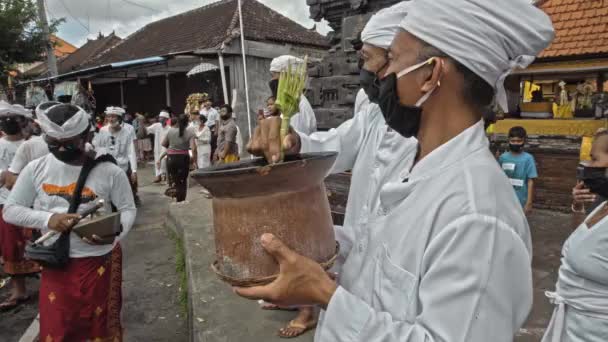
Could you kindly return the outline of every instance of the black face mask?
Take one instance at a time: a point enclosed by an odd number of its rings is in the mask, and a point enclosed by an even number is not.
[[[61,151],[58,149],[49,149],[50,153],[54,155],[57,159],[65,163],[69,163],[73,162],[81,157],[81,153],[82,154],[80,150],[65,150]]]
[[[83,153],[79,147],[73,143],[67,143],[51,142],[47,141],[47,145],[50,153],[54,155],[57,159],[65,163],[69,163],[74,161],[81,157]],[[63,150],[60,149],[63,147]]]
[[[397,92],[397,78],[394,72],[380,81],[378,104],[380,108],[388,126],[404,137],[409,138],[417,136],[420,127],[422,111],[421,107],[411,106],[405,106],[401,105]]]
[[[524,144],[509,144],[509,147],[510,151],[517,153],[519,153],[523,150]]]
[[[21,125],[18,120],[17,120],[13,118],[7,118],[3,120],[2,119],[1,125],[2,131],[3,131],[8,135],[15,135],[21,132]]]
[[[368,70],[361,68],[360,73],[360,83],[362,88],[365,92],[369,98],[370,102],[378,104],[379,100],[380,83],[376,74]]]
[[[274,79],[269,82],[269,87],[271,91],[273,97],[275,98],[277,97],[279,81],[278,79]]]
[[[604,167],[591,167],[581,164],[577,167],[577,178],[582,181],[585,185],[591,192],[606,198],[608,195],[608,168]]]

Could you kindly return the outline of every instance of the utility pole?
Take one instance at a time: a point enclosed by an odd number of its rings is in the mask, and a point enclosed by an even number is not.
[[[44,4],[44,0],[37,0],[38,12],[44,35],[47,39],[47,64],[49,73],[51,77],[57,76],[58,74],[56,57],[55,56],[53,46],[51,39],[50,32],[46,15],[46,12]]]

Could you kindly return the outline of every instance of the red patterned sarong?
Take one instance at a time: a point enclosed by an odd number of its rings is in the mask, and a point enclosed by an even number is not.
[[[44,268],[42,272],[39,303],[40,317],[40,342],[70,342],[89,341],[118,342],[122,341],[122,329],[120,319],[122,303],[122,252],[118,244],[115,249],[107,256],[71,259],[66,268],[59,270]]]
[[[4,221],[2,217],[2,209],[0,209],[0,248],[4,262],[4,273],[11,275],[19,275],[35,273],[40,271],[39,265],[35,262],[24,258],[25,249],[27,242],[31,240],[34,232],[34,230],[32,229],[15,226]]]

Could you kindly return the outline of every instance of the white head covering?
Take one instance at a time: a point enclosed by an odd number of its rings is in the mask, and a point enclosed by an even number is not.
[[[12,105],[5,101],[0,101],[0,116],[16,115],[23,116],[27,118],[32,118],[32,113],[28,110],[23,107],[23,106],[16,104]]]
[[[123,108],[119,107],[116,107],[110,106],[106,108],[105,113],[107,115],[116,115],[121,117],[125,114],[125,110]]]
[[[84,132],[90,126],[90,115],[80,107],[67,104],[58,104],[38,113],[38,123],[47,136],[57,139],[68,139],[76,136]],[[57,110],[61,106],[68,106],[75,107],[79,110],[72,117],[60,126],[49,119],[47,115],[53,109]]]
[[[305,60],[289,55],[285,55],[272,59],[270,66],[270,72],[281,72],[286,70],[289,65],[293,68],[303,63]]]
[[[165,118],[169,119],[170,117],[169,113],[165,111],[161,111],[159,115],[160,118]]]
[[[498,1],[482,0],[413,0],[407,15],[400,24],[403,29],[425,42],[439,49],[466,67],[489,83],[496,90],[497,103],[507,111],[507,101],[504,80],[515,69],[528,67],[538,54],[550,44],[554,37],[554,31],[550,18],[541,10],[533,5],[530,0],[502,0]]]
[[[390,46],[396,34],[400,28],[399,24],[407,14],[411,1],[402,1],[390,7],[381,10],[371,17],[361,33],[361,41],[366,44],[368,44],[387,50]]]

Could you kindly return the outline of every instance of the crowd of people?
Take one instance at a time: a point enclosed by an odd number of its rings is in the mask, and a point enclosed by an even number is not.
[[[280,142],[280,113],[275,106],[280,72],[303,61],[293,56],[280,56],[271,62],[270,94],[246,149],[252,154],[277,163],[282,145],[288,154],[331,151],[339,153],[331,172],[353,171],[343,227],[334,227],[341,251],[333,269],[328,273],[316,262],[297,254],[271,233],[260,237],[261,246],[280,264],[280,276],[269,285],[233,289],[241,297],[262,301],[262,309],[299,310],[296,318],[278,332],[281,337],[295,337],[316,326],[315,341],[438,341],[463,342],[512,341],[532,308],[532,242],[526,214],[532,211],[537,173],[534,158],[525,151],[526,130],[514,126],[509,133],[509,151],[497,157],[490,150],[481,113],[494,102],[506,107],[505,79],[514,68],[525,67],[553,40],[554,32],[549,17],[527,0],[492,2],[480,0],[417,0],[398,3],[373,15],[361,33],[361,84],[352,119],[327,132],[317,132],[314,111],[303,95],[289,134]],[[120,310],[121,254],[120,243],[131,229],[137,212],[137,162],[153,151],[156,182],[166,181],[178,203],[186,200],[189,169],[238,161],[243,146],[232,108],[227,104],[216,110],[205,96],[181,115],[163,109],[151,125],[140,113],[131,117],[120,107],[107,107],[104,125],[95,129],[88,114],[76,106],[54,102],[41,104],[33,114],[21,106],[0,102],[0,182],[4,185],[0,191],[0,241],[5,273],[12,275],[12,294],[0,306],[8,310],[28,299],[23,275],[41,271],[40,304],[40,336],[53,341],[121,340]],[[581,164],[573,192],[574,208],[586,204],[592,206],[589,215],[565,242],[555,291],[546,294],[556,308],[542,342],[598,342],[608,340],[608,254],[603,242],[608,226],[608,135],[601,131],[595,137],[589,163]],[[69,231],[82,219],[78,213],[103,198],[101,212],[119,212],[122,232],[109,242],[96,236],[81,237]],[[70,259],[62,264],[58,258],[40,260],[44,267],[24,257],[31,237],[51,231],[50,246],[67,245]]]

